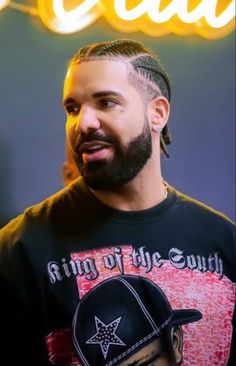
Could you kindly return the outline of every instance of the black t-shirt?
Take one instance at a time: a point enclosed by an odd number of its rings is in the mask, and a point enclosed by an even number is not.
[[[202,319],[183,326],[183,366],[233,365],[233,346],[230,360],[230,348],[232,344],[232,323],[235,304],[235,226],[228,218],[203,204],[178,192],[172,187],[168,187],[168,198],[155,207],[137,212],[127,212],[115,210],[104,205],[89,192],[82,179],[80,178],[69,186],[43,202],[26,210],[23,214],[14,219],[0,231],[1,327],[3,340],[1,354],[5,353],[10,365],[21,361],[25,365],[45,365],[49,364],[62,365],[91,365],[85,360],[79,361],[76,348],[73,344],[77,343],[75,335],[72,343],[73,321],[81,299],[97,286],[112,277],[129,275],[148,279],[159,287],[168,299],[172,309],[195,309],[202,313]],[[104,361],[96,364],[101,366],[120,364],[108,360],[113,351],[123,350],[125,342],[120,340],[118,323],[109,322],[116,325],[115,341],[110,341],[106,347],[99,341],[86,340],[93,350],[96,349]],[[98,328],[109,326],[100,319],[95,322],[91,337],[98,334]],[[94,313],[101,311],[98,303],[94,305]]]

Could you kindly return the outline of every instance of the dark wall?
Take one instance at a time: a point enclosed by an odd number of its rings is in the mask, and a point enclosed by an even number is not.
[[[39,19],[8,9],[0,11],[0,101],[1,105],[0,122],[0,165],[1,169],[0,212],[3,221],[18,214],[25,208],[45,198],[62,187],[61,172],[61,165],[64,159],[65,117],[61,104],[63,80],[67,61],[79,47],[87,43],[118,38],[132,38],[143,42],[157,52],[166,66],[172,78],[173,90],[172,113],[169,121],[173,142],[169,150],[171,156],[169,160],[163,159],[163,177],[177,188],[234,218],[235,214],[235,113],[234,105],[235,93],[235,73],[234,34],[212,41],[195,36],[181,38],[173,35],[162,38],[152,38],[140,33],[120,33],[101,20],[84,30],[71,35],[59,35],[49,32]]]

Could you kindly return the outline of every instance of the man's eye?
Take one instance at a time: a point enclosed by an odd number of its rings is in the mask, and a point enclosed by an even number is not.
[[[118,104],[114,101],[112,100],[101,100],[100,103],[102,107],[103,108],[107,109],[112,108]]]
[[[67,105],[65,108],[68,115],[77,115],[79,113],[80,109],[78,106],[74,105]]]

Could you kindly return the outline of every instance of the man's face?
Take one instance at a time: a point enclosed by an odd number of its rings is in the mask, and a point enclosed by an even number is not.
[[[147,114],[147,107],[138,92],[129,82],[127,65],[122,61],[104,61],[91,61],[72,66],[66,75],[64,90],[64,104],[67,115],[67,123],[66,127],[67,137],[72,149],[73,156],[81,174],[87,185],[94,189],[103,190],[111,190],[121,186],[132,180],[142,169],[152,153],[151,134]]]
[[[62,168],[62,175],[64,186],[66,186],[68,185],[77,178],[80,174],[74,161],[72,154],[71,149],[67,142],[66,143],[66,161],[63,163]]]
[[[175,361],[170,361],[169,358],[163,350],[163,348],[162,343],[160,338],[158,338],[158,339],[152,342],[133,355],[129,357],[126,361],[120,363],[118,366],[172,366],[176,365]]]

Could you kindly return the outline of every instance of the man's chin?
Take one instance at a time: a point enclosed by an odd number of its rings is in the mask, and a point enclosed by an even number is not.
[[[113,168],[109,168],[107,169],[99,169],[88,172],[88,171],[83,174],[82,174],[85,184],[90,188],[94,190],[103,191],[111,191],[120,186],[123,185],[123,181],[121,180],[119,176],[117,176],[114,169]]]
[[[110,169],[109,166],[110,166],[109,162],[105,159],[102,160],[97,160],[79,164],[78,167],[80,171],[82,176],[86,177],[86,176],[90,177],[90,176],[95,178],[97,175],[98,177],[103,174],[108,170]]]
[[[104,179],[102,180],[95,178],[97,179],[91,179],[91,177],[89,178],[84,177],[85,184],[91,189],[97,191],[108,191],[112,190],[112,189],[111,185],[104,181]]]
[[[87,163],[84,165],[80,167],[80,171],[83,178],[87,186],[92,189],[97,190],[104,190],[109,189],[112,185],[111,180],[113,180],[114,174],[114,170],[111,165],[107,163],[106,159],[102,161],[95,161]]]

